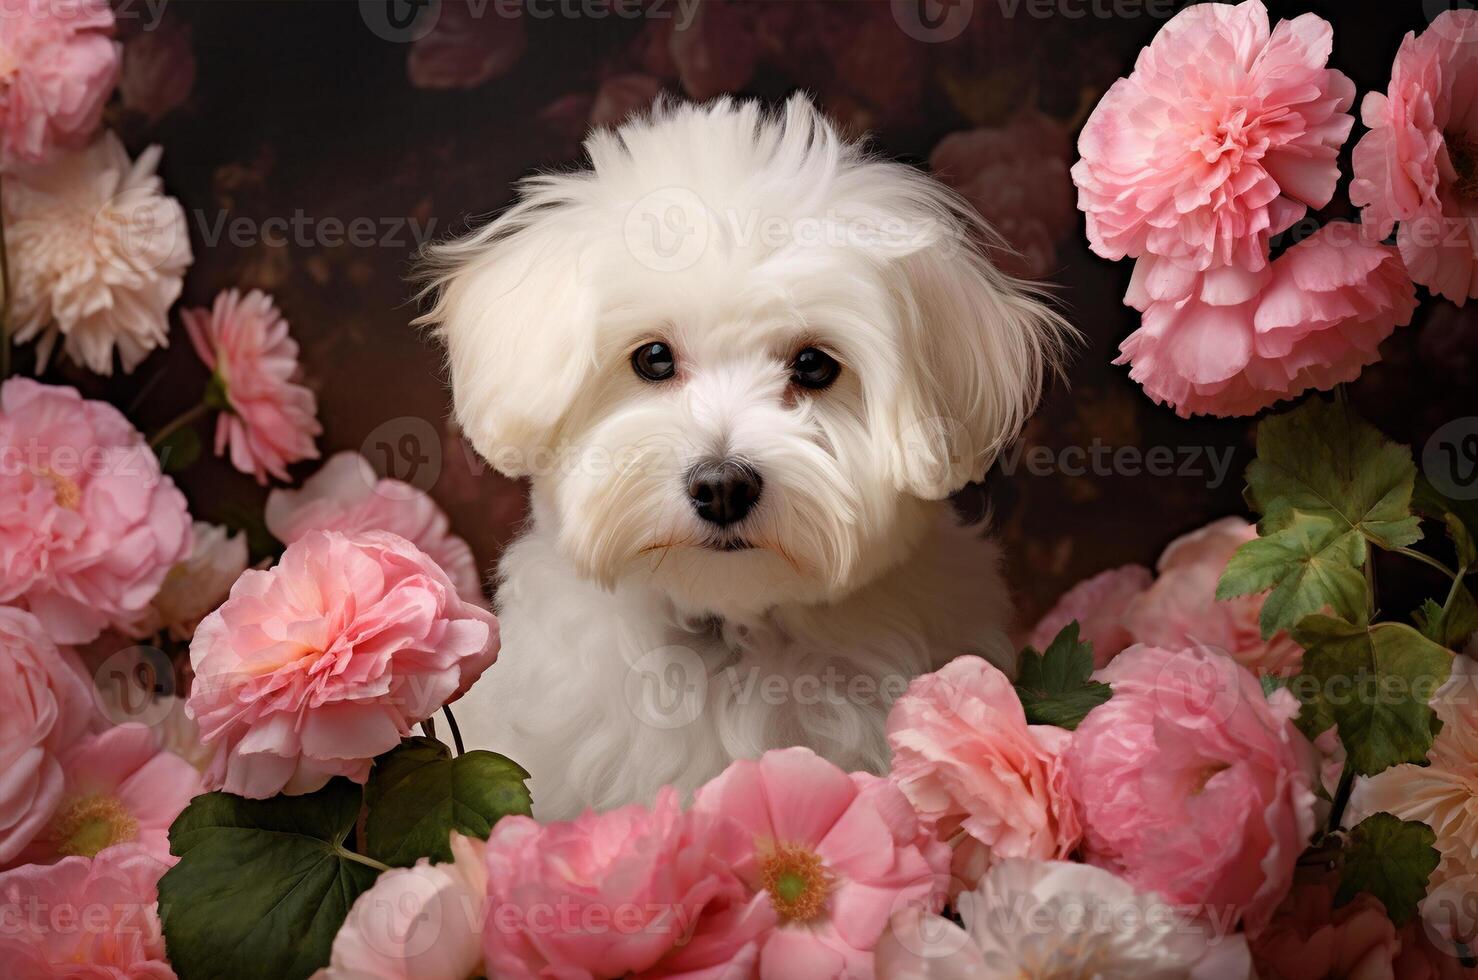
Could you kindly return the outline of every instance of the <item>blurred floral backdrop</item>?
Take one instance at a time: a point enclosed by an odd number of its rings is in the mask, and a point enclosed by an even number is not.
[[[1068,171],[1085,113],[1180,4],[1174,0],[841,0],[834,2],[695,0],[418,0],[309,0],[281,3],[114,0],[125,51],[121,96],[107,119],[134,155],[159,142],[165,186],[186,207],[195,262],[181,306],[202,306],[227,286],[270,290],[293,328],[324,427],[321,454],[359,448],[381,472],[428,489],[489,569],[524,517],[524,487],[484,468],[448,421],[449,403],[437,353],[408,324],[418,311],[407,278],[421,243],[460,231],[507,204],[519,176],[578,164],[583,131],[613,124],[665,93],[703,99],[730,92],[776,100],[803,87],[852,133],[869,134],[877,151],[929,169],[963,193],[1020,252],[1003,259],[1019,273],[1049,281],[1086,340],[1022,438],[983,485],[960,494],[959,507],[975,517],[990,511],[1005,540],[1022,623],[1031,623],[1069,584],[1110,565],[1151,562],[1169,539],[1227,513],[1243,513],[1241,474],[1250,458],[1254,419],[1182,419],[1149,401],[1111,360],[1139,317],[1121,303],[1130,270],[1089,254]],[[1434,302],[1394,336],[1349,393],[1362,413],[1388,434],[1419,449],[1441,425],[1472,414],[1478,335],[1470,309]],[[124,407],[142,430],[152,431],[194,403],[207,376],[175,321],[170,346],[132,376],[98,377],[58,357],[46,376]],[[1330,1],[1268,4],[1274,20],[1312,9],[1335,25],[1332,62],[1365,92],[1383,89],[1402,34],[1426,25],[1431,2],[1365,6]],[[221,459],[205,458],[178,477],[200,519],[248,528],[257,558],[272,546],[259,524],[265,489]],[[1349,202],[1337,198],[1324,215],[1354,217]],[[32,367],[33,347],[17,348],[22,371]]]

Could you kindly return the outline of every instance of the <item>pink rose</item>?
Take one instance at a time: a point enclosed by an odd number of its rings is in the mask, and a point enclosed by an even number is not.
[[[79,740],[60,759],[67,779],[63,796],[46,827],[20,855],[20,862],[45,864],[70,855],[90,857],[114,845],[137,843],[166,867],[177,863],[169,851],[168,830],[190,800],[204,790],[199,772],[183,758],[162,749],[159,733],[144,725],[131,722]]]
[[[660,790],[651,809],[636,804],[599,814],[589,811],[575,820],[544,825],[517,815],[499,820],[486,846],[489,899],[484,936],[485,965],[490,976],[558,977],[570,980],[646,974],[671,977],[689,968],[664,962],[669,957],[710,966],[753,956],[754,917],[746,914],[747,891],[732,869],[743,839],[737,828],[721,818],[682,811],[673,788]]]
[[[1258,595],[1218,601],[1215,597],[1217,583],[1233,553],[1242,545],[1258,537],[1255,526],[1240,518],[1227,517],[1172,541],[1158,561],[1159,577],[1151,587],[1129,603],[1122,620],[1136,642],[1172,649],[1187,647],[1207,647],[1230,654],[1237,662],[1258,674],[1288,675],[1298,671],[1303,651],[1283,630],[1264,642],[1258,622],[1265,597]]]
[[[1320,980],[1330,977],[1409,979],[1406,974],[1395,974],[1392,967],[1403,945],[1382,904],[1372,896],[1362,893],[1348,904],[1334,908],[1334,888],[1324,880],[1298,883],[1279,908],[1268,928],[1253,942],[1252,951],[1260,976],[1268,980]]]
[[[1095,667],[1103,667],[1123,649],[1136,641],[1124,622],[1124,615],[1133,600],[1148,588],[1153,580],[1150,570],[1140,565],[1127,565],[1102,572],[1079,583],[1063,595],[1031,632],[1027,643],[1042,652],[1066,625],[1075,620],[1080,624],[1080,639],[1092,643]]]
[[[264,517],[269,531],[283,543],[291,543],[311,530],[333,530],[348,534],[371,530],[389,531],[406,539],[433,559],[448,574],[465,600],[481,604],[485,602],[473,553],[465,540],[451,533],[447,516],[425,492],[410,484],[394,479],[380,479],[368,462],[359,454],[348,450],[335,455],[298,490],[275,488],[268,496]]]
[[[340,774],[361,783],[367,779],[373,757],[394,747],[419,722],[465,691],[497,656],[497,620],[484,609],[461,600],[448,576],[425,554],[395,534],[369,531],[355,536],[315,530],[291,544],[271,570],[248,570],[236,581],[226,602],[201,622],[190,646],[195,676],[186,712],[199,723],[203,743],[215,746],[215,757],[205,775],[208,787],[255,798],[312,792]]]
[[[1478,131],[1471,114],[1470,78],[1478,66],[1478,12],[1470,9],[1443,10],[1422,34],[1407,33],[1394,62],[1387,94],[1369,93],[1361,105],[1362,122],[1370,129],[1354,148],[1350,201],[1363,208],[1362,219],[1377,238],[1386,238],[1399,221],[1398,248],[1414,280],[1459,304],[1478,294],[1478,223]]]
[[[17,162],[42,163],[56,146],[79,147],[96,128],[119,70],[119,45],[110,38],[115,20],[106,0],[0,0],[0,104],[0,172],[10,172]]]
[[[80,663],[70,651],[60,651],[33,616],[17,608],[0,606],[0,707],[0,835],[0,867],[10,862],[44,827],[62,800],[66,780],[61,760],[66,750],[83,734],[95,718],[91,686]]]
[[[508,16],[504,7],[494,4],[474,4],[464,0],[449,0],[440,5],[436,21],[430,32],[412,43],[407,62],[407,74],[412,85],[421,90],[472,89],[508,73],[523,56],[527,42],[522,15]]]
[[[920,814],[934,825],[937,837],[948,844],[963,833],[954,850],[955,875],[967,888],[975,885],[985,870],[1002,858],[1023,857],[1039,859],[1066,858],[1076,849],[1081,833],[1061,757],[1071,738],[1070,732],[1051,726],[1028,725],[1016,692],[1004,674],[982,658],[963,655],[936,672],[915,679],[890,712],[886,732],[893,752],[892,777]]]
[[[140,31],[125,41],[123,63],[119,84],[123,105],[130,110],[143,114],[152,124],[185,103],[192,92],[196,78],[196,67],[190,27],[176,18],[170,18],[151,30]]]
[[[759,976],[770,978],[871,977],[874,947],[887,929],[890,916],[899,909],[916,905],[936,912],[946,896],[950,848],[937,840],[894,783],[863,773],[848,774],[804,747],[768,751],[758,760],[737,760],[695,794],[694,811],[736,819],[743,828],[743,850],[732,866],[755,896],[750,911],[759,929]]]
[[[0,930],[0,963],[6,964],[6,976],[31,980],[50,978],[73,980],[173,980],[175,974],[167,962],[157,906],[157,882],[166,867],[137,844],[110,848],[95,858],[69,857],[53,865],[27,865],[0,873],[0,908],[6,911],[4,928]]]
[[[140,435],[118,410],[103,402],[83,399],[76,390],[13,377],[0,386],[0,602],[28,607],[56,643],[82,643],[92,640],[109,624],[124,629],[147,609],[171,567],[191,554],[191,524],[184,497],[160,470],[158,460]]]
[[[1176,651],[1135,645],[1095,676],[1113,687],[1112,699],[1090,713],[1076,731],[1066,757],[1070,783],[1085,825],[1083,859],[1120,874],[1140,891],[1152,891],[1195,914],[1240,917],[1250,936],[1258,934],[1290,887],[1295,863],[1314,831],[1314,752],[1291,722],[1298,705],[1285,690],[1265,698],[1258,680],[1229,657],[1201,649]]]

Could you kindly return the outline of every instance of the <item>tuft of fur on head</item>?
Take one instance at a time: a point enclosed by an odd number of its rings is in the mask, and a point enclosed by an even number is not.
[[[1018,433],[1072,332],[1036,288],[1001,273],[985,252],[999,241],[961,197],[911,167],[875,158],[842,138],[806,97],[798,95],[773,115],[754,102],[671,103],[586,141],[589,170],[530,177],[507,212],[468,237],[431,247],[425,257],[426,292],[435,302],[422,318],[446,347],[457,421],[478,452],[504,474],[532,478],[534,519],[553,525],[564,553],[584,575],[607,586],[636,575],[670,595],[681,608],[720,613],[755,611],[780,601],[822,601],[846,594],[902,559],[921,537],[932,513],[925,505],[981,478],[998,452]],[[754,547],[736,552],[714,549],[715,532],[695,516],[684,476],[694,464],[713,457],[743,460],[763,475],[763,493],[752,513],[731,532]],[[788,364],[801,347],[819,347],[842,363],[839,380],[824,392],[796,388]],[[674,379],[653,384],[633,374],[630,353],[651,340],[670,344],[679,365]]]

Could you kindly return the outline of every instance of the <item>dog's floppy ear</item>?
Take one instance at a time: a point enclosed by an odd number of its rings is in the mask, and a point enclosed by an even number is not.
[[[897,477],[901,488],[925,499],[939,499],[984,476],[999,452],[1015,438],[1039,399],[1044,377],[1058,366],[1075,331],[1045,301],[1041,291],[995,269],[983,250],[983,244],[999,241],[966,204],[947,189],[931,182],[927,188],[912,187],[916,213],[909,223],[921,228],[920,247],[894,259],[893,273],[902,326],[903,377],[895,407]]]
[[[474,448],[498,470],[511,477],[528,475],[553,448],[559,423],[595,364],[595,300],[582,271],[577,241],[561,218],[554,177],[533,180],[522,201],[495,221],[466,237],[430,247],[423,257],[424,293],[435,295],[434,306],[416,322],[431,326],[448,353],[456,420]]]

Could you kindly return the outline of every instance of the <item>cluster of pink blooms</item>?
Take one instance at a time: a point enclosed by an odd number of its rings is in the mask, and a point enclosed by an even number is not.
[[[1330,25],[1312,13],[1271,26],[1262,0],[1197,4],[1167,22],[1129,74],[1111,87],[1082,130],[1074,175],[1092,249],[1103,257],[1136,261],[1125,302],[1142,313],[1142,326],[1122,342],[1120,359],[1149,396],[1182,414],[1246,415],[1312,388],[1326,390],[1378,360],[1380,342],[1411,319],[1416,304],[1413,280],[1459,303],[1478,292],[1474,270],[1478,247],[1478,153],[1468,133],[1467,77],[1478,64],[1478,10],[1443,11],[1421,36],[1408,35],[1395,61],[1388,95],[1368,94],[1361,114],[1370,131],[1355,148],[1350,200],[1363,208],[1364,225],[1330,222],[1273,258],[1273,239],[1298,231],[1308,213],[1330,204],[1339,181],[1337,156],[1352,130],[1355,87],[1342,73],[1326,67],[1333,41]],[[1398,247],[1382,244],[1399,222]]]

